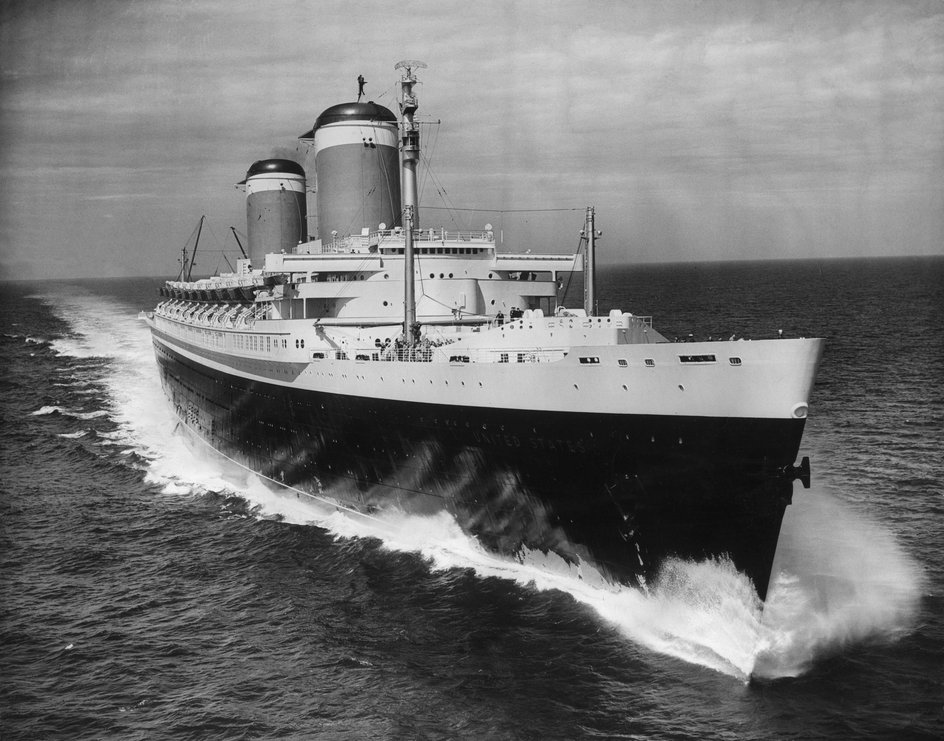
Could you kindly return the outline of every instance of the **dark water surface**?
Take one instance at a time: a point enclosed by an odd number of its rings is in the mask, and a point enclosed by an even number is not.
[[[156,303],[157,280],[5,285],[0,308],[2,401],[0,405],[0,737],[6,739],[403,738],[708,738],[757,739],[938,738],[944,735],[944,309],[944,259],[637,266],[605,271],[599,282],[600,307],[655,315],[655,326],[670,337],[807,335],[829,339],[801,454],[812,457],[814,485],[797,491],[783,527],[769,603],[761,613],[747,583],[724,563],[678,564],[674,590],[618,593],[491,558],[463,536],[448,519],[396,517],[368,523],[286,502],[187,449],[161,394],[147,331],[135,314]]]

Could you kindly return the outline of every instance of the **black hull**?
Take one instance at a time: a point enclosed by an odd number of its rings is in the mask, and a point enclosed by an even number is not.
[[[411,403],[323,393],[251,381],[204,367],[155,342],[162,383],[182,420],[217,450],[276,482],[333,499],[366,513],[393,503],[409,511],[449,510],[466,531],[496,552],[517,557],[526,549],[554,552],[571,561],[592,561],[608,579],[634,585],[656,579],[661,563],[670,556],[699,560],[726,555],[753,580],[761,600],[765,598],[783,515],[792,495],[792,478],[782,473],[796,458],[805,420],[737,419],[557,413]]]

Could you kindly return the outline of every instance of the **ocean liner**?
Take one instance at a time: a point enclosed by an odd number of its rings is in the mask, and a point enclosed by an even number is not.
[[[396,115],[385,106],[360,100],[327,107],[302,139],[310,146],[304,167],[292,160],[270,159],[254,162],[239,186],[246,192],[248,251],[232,272],[194,281],[186,273],[163,285],[161,302],[147,315],[163,387],[186,430],[290,496],[311,496],[366,515],[391,507],[413,513],[450,512],[465,531],[491,550],[520,560],[535,557],[636,587],[653,583],[665,559],[729,557],[765,599],[781,524],[796,479],[809,483],[809,461],[796,462],[823,340],[798,338],[671,342],[654,328],[651,318],[615,310],[595,316],[595,211],[587,207],[578,254],[547,254],[538,249],[513,253],[501,250],[491,224],[478,231],[449,231],[420,222],[417,173],[420,151],[416,73],[425,64],[401,61]],[[560,301],[562,276],[577,272],[584,274],[584,307],[565,307]]]

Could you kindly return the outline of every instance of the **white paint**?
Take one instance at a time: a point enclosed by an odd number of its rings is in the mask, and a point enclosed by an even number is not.
[[[247,196],[260,192],[284,190],[302,194],[305,194],[305,178],[296,174],[280,173],[265,173],[248,178],[245,185]]]
[[[314,147],[316,153],[330,147],[351,144],[363,145],[365,141],[372,141],[379,146],[398,147],[398,137],[396,123],[384,124],[346,121],[323,126],[315,132]]]

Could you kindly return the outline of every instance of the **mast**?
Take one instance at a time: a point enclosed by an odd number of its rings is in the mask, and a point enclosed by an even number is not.
[[[420,149],[418,125],[414,122],[414,114],[419,106],[413,88],[417,81],[413,70],[428,67],[425,63],[415,60],[402,60],[395,65],[395,69],[402,69],[401,90],[399,105],[401,116],[401,167],[403,212],[405,232],[404,257],[404,341],[407,346],[413,345],[413,328],[416,323],[416,316],[414,278],[414,230],[419,227],[418,211],[418,190],[416,172]]]
[[[416,322],[414,277],[413,213],[414,213],[412,204],[405,204],[404,211],[405,241],[404,246],[404,305],[405,309],[403,326],[405,344],[410,347],[413,343],[412,327]]]
[[[181,250],[181,257],[179,258],[180,266],[176,280],[179,281],[184,279],[187,266],[188,262],[188,255],[186,245],[184,245]]]
[[[190,263],[187,269],[186,277],[186,281],[190,282],[192,274],[192,270],[195,263],[195,259],[203,226],[206,217],[204,214],[199,221],[194,247],[191,257]]]
[[[596,237],[602,234],[595,230],[595,214],[594,207],[588,205],[586,215],[586,223],[583,233],[587,240],[586,264],[584,275],[584,308],[587,316],[593,316],[595,311],[596,295],[595,257]]]
[[[235,240],[244,258],[248,259],[248,256],[245,251],[238,237],[235,227],[231,226],[230,228],[233,234]]]

